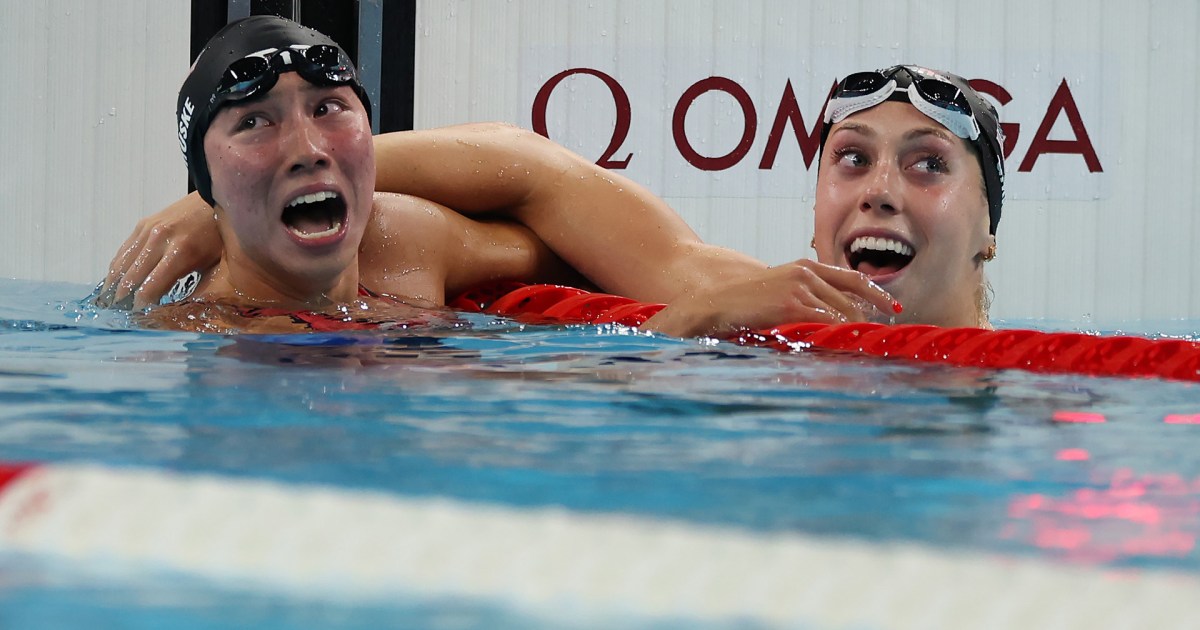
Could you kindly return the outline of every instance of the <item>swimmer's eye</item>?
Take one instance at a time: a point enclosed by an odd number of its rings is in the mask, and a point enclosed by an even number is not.
[[[260,114],[250,114],[239,119],[235,131],[248,131],[261,128],[266,126],[270,123],[267,118]]]
[[[319,117],[340,112],[346,111],[350,108],[342,101],[337,99],[331,99],[320,103],[316,108],[315,115]]]
[[[834,163],[852,167],[861,167],[865,166],[869,163],[865,155],[859,149],[846,147],[838,149],[834,153]]]
[[[950,171],[944,158],[935,154],[922,157],[915,162],[913,166],[916,170],[931,173],[946,173]]]

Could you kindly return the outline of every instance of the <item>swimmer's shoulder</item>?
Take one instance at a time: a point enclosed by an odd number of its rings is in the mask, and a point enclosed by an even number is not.
[[[413,196],[393,193],[375,193],[373,210],[361,244],[359,262],[360,282],[374,292],[410,297],[438,304],[444,303],[445,279],[447,274],[451,225],[446,214],[454,212],[439,204]]]
[[[410,195],[376,191],[369,225],[364,236],[364,249],[368,246],[385,247],[414,242],[419,238],[425,240],[441,235],[448,229],[447,214],[454,212],[446,207],[428,200]]]

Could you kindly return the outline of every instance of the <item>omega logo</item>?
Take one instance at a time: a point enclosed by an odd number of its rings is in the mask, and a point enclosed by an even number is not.
[[[758,113],[750,96],[740,84],[729,78],[715,76],[696,81],[681,94],[674,108],[671,124],[674,143],[681,156],[696,169],[707,171],[721,171],[739,164],[751,152],[758,127]],[[1017,167],[1017,172],[1030,172],[1043,154],[1071,154],[1080,156],[1090,173],[1104,172],[1065,77],[1047,104],[1045,113],[1024,156]],[[725,155],[707,156],[697,151],[687,136],[684,123],[689,109],[702,96],[713,91],[726,93],[736,101],[743,115],[743,132],[737,145]],[[624,158],[615,158],[625,144],[630,128],[632,113],[630,98],[618,80],[600,70],[580,67],[562,71],[545,82],[536,94],[532,107],[532,121],[535,132],[548,137],[546,118],[549,100],[554,90],[563,80],[574,75],[589,75],[602,81],[612,95],[616,109],[616,119],[608,145],[596,163],[604,168],[626,169],[633,157],[633,152],[625,152]],[[806,123],[790,80],[787,80],[758,164],[760,170],[771,170],[788,127],[800,149],[806,168],[811,168],[819,148],[821,121],[824,115],[824,104],[810,125]],[[1001,85],[985,79],[974,79],[969,82],[976,90],[991,97],[1002,107],[1013,100],[1011,93]],[[1002,122],[1001,127],[1006,137],[1004,151],[1006,159],[1011,156],[1021,132],[1020,123]],[[1075,138],[1067,140],[1051,140],[1049,135],[1056,122],[1065,116]],[[836,86],[836,81],[829,90],[830,97]]]

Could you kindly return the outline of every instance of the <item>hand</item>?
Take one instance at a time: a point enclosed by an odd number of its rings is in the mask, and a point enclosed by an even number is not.
[[[222,244],[211,207],[201,199],[197,193],[193,193],[155,214],[142,219],[114,256],[95,303],[102,307],[142,309],[157,302],[178,278],[192,271],[208,269],[219,261],[222,250]]]
[[[801,259],[676,299],[642,326],[643,330],[653,330],[676,336],[727,336],[742,330],[757,330],[786,323],[805,322],[837,323],[866,321],[875,309],[888,314],[898,313],[901,307],[892,296],[859,272]]]

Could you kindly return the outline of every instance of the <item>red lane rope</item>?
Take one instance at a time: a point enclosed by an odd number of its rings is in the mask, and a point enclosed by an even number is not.
[[[790,351],[811,347],[954,365],[1105,376],[1153,377],[1200,382],[1200,343],[1175,339],[1150,339],[1128,336],[1098,336],[1072,332],[1048,332],[1022,329],[988,330],[977,328],[944,328],[930,325],[861,323],[833,324],[795,323],[764,330],[742,332],[729,340],[740,344]],[[497,283],[468,291],[449,303],[450,307],[538,322],[641,325],[666,305],[641,303],[627,298],[556,285],[523,285],[516,283]]]

